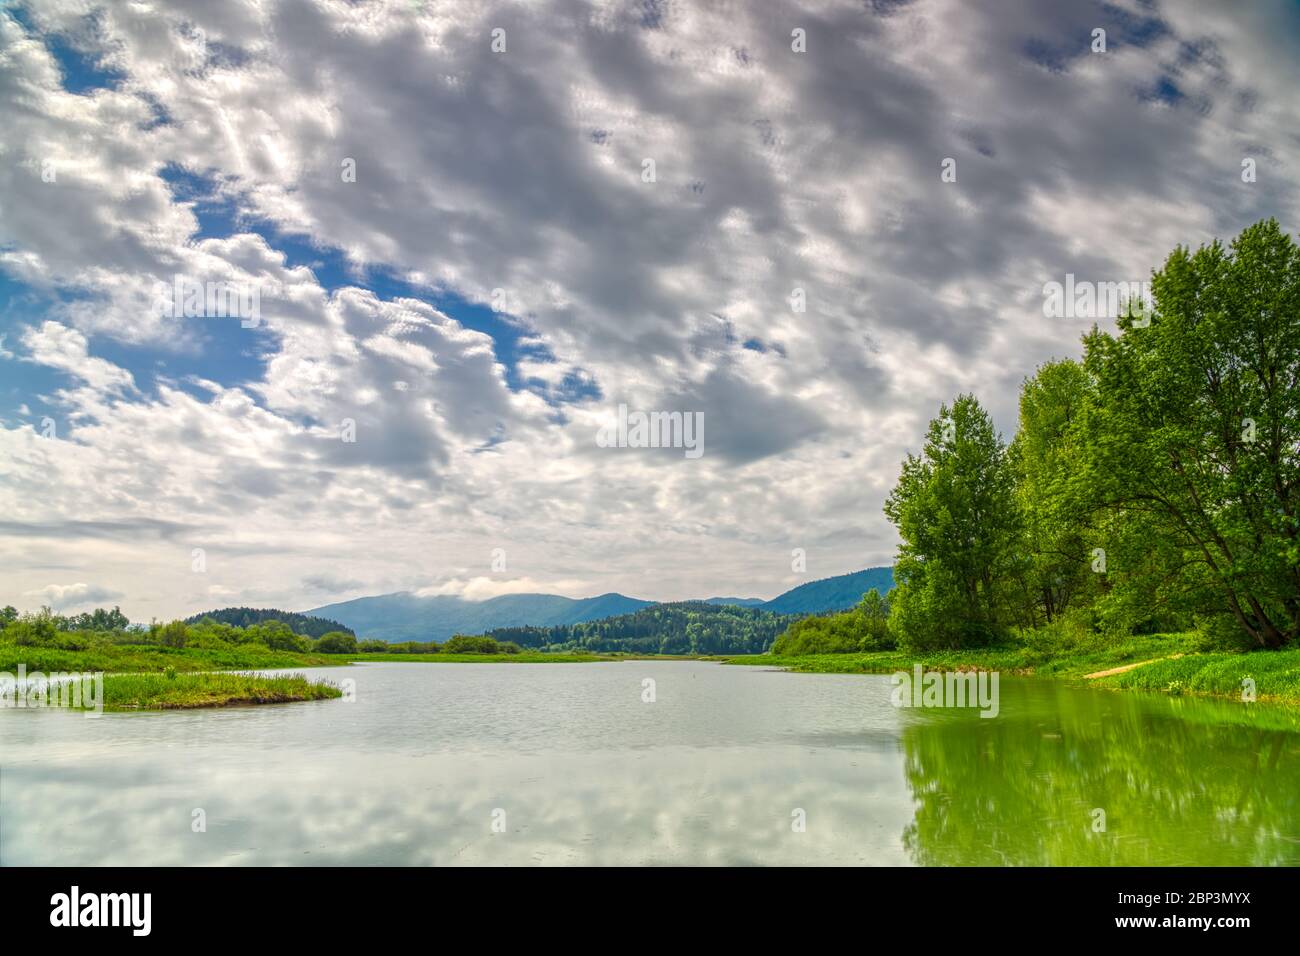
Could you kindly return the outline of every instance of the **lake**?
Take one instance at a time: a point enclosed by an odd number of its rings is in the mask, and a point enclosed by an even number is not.
[[[306,671],[312,677],[356,680],[356,699],[204,711],[104,715],[97,720],[59,711],[0,711],[0,864],[480,865],[485,864],[1300,865],[1300,733],[1286,729],[1288,713],[1251,705],[1102,691],[1004,676],[998,717],[982,720],[976,710],[895,709],[888,676],[807,675],[703,662],[636,662],[589,664],[368,664]],[[643,701],[646,678],[654,681],[654,702]]]

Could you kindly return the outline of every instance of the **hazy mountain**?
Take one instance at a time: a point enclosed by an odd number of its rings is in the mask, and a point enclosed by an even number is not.
[[[497,628],[524,625],[549,626],[572,624],[630,613],[653,603],[614,593],[583,599],[544,594],[509,594],[481,601],[472,601],[454,596],[436,596],[420,597],[410,592],[397,592],[328,605],[306,613],[344,622],[360,636],[395,642],[411,640],[442,641],[457,633],[478,634]]]
[[[417,596],[411,592],[396,592],[327,605],[303,612],[341,622],[363,638],[375,638],[388,641],[441,641],[457,633],[478,634],[501,628],[564,626],[630,614],[655,603],[612,592],[582,600],[547,594],[509,594],[476,602],[453,596]],[[759,609],[779,614],[808,614],[841,610],[855,605],[865,591],[875,586],[883,593],[892,588],[892,569],[874,568],[803,584],[769,601],[755,598],[714,597],[698,603]]]
[[[875,588],[883,595],[893,588],[893,575],[891,567],[876,567],[853,573],[813,581],[790,590],[760,605],[761,609],[783,614],[817,614],[847,609],[855,605],[868,590]]]

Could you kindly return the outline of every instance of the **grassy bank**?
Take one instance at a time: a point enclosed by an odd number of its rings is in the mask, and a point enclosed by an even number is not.
[[[1105,688],[1129,689],[1210,696],[1241,701],[1243,677],[1253,679],[1258,700],[1300,706],[1300,650],[1237,653],[1199,653],[1197,638],[1190,633],[1132,637],[1116,645],[1064,649],[1027,645],[989,649],[909,653],[900,651],[798,656],[753,655],[728,658],[728,664],[772,666],[803,673],[890,673],[910,670],[918,663],[926,670],[994,670],[1009,674],[1057,678]],[[1088,674],[1137,665],[1120,673],[1090,678]]]
[[[107,674],[103,679],[103,710],[108,711],[190,709],[321,700],[342,697],[342,690],[331,684],[308,681],[303,675],[264,676],[236,673],[212,673],[156,674]],[[81,702],[84,709],[89,709],[94,702],[83,697]]]
[[[273,650],[261,644],[236,645],[222,648],[172,647],[151,645],[101,644],[81,650],[71,650],[49,647],[0,643],[0,671],[14,673],[21,662],[29,673],[35,671],[50,672],[161,673],[170,669],[179,672],[297,668],[344,664],[347,659],[337,656]]]

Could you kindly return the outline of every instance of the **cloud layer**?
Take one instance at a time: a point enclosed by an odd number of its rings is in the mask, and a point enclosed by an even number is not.
[[[1142,280],[1173,246],[1229,235],[1263,215],[1296,222],[1297,16],[1291,5],[1006,2],[983,8],[956,0],[864,4],[267,2],[110,4],[47,0],[0,14],[0,566],[8,603],[117,592],[132,618],[164,617],[229,603],[302,607],[393,589],[558,590],[578,596],[616,590],[661,600],[718,593],[768,596],[804,580],[891,561],[895,540],[879,506],[938,403],[973,389],[1011,432],[1018,384],[1042,359],[1072,354],[1091,319],[1045,319],[1042,286],[1069,273],[1094,281]],[[704,413],[706,453],[696,461],[650,449],[598,447],[595,436],[618,407]],[[260,320],[188,316],[157,307],[157,288],[180,275],[204,286],[259,290]],[[807,574],[791,572],[791,549],[807,549]]]

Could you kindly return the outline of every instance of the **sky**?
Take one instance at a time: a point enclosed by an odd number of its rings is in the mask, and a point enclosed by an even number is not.
[[[1144,281],[1177,244],[1197,246],[1271,215],[1296,232],[1300,4],[1025,0],[862,2],[371,0],[32,0],[0,3],[0,604],[71,612],[116,603],[134,620],[165,619],[229,605],[299,609],[399,589],[480,598],[521,591],[671,600],[721,595],[768,597],[812,579],[891,563],[898,538],[880,508],[940,404],[974,392],[1009,439],[1015,432],[1019,384],[1044,361],[1078,355],[1080,335],[1111,315],[1047,315],[1046,283]],[[681,413],[703,424],[700,453],[606,442],[620,410]],[[182,307],[178,288],[237,291],[241,310]]]

